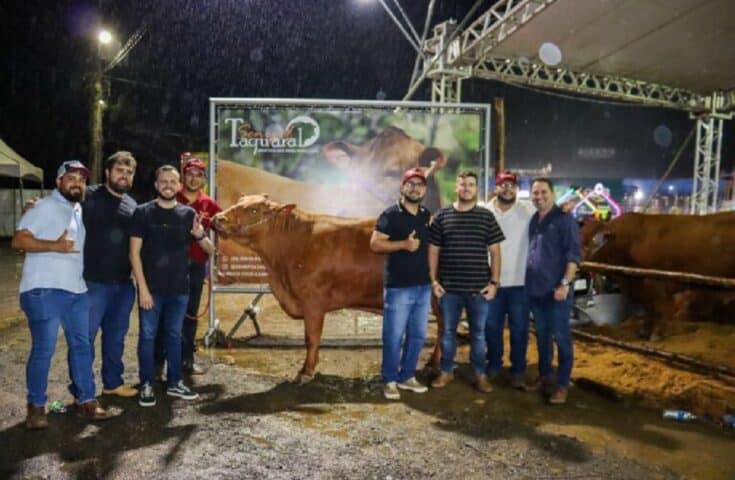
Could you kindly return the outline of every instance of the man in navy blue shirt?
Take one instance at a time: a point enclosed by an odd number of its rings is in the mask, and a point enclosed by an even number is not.
[[[526,288],[535,323],[539,358],[540,387],[549,395],[550,404],[562,404],[566,402],[573,361],[573,349],[571,336],[570,317],[573,295],[572,284],[580,259],[580,246],[578,225],[570,214],[564,213],[555,203],[553,184],[548,178],[536,178],[531,185],[532,201],[537,210],[531,219],[529,230],[529,245],[526,276]],[[552,375],[553,344],[556,343],[558,354],[558,367],[555,387]]]
[[[386,253],[384,280],[383,352],[381,373],[384,384],[384,396],[391,400],[401,399],[398,388],[424,394],[428,388],[416,380],[415,374],[418,358],[425,341],[431,295],[428,259],[428,245],[430,212],[420,204],[426,194],[426,178],[421,168],[412,168],[403,174],[401,188],[401,199],[394,205],[385,210],[378,218],[370,243],[371,249],[377,253]]]

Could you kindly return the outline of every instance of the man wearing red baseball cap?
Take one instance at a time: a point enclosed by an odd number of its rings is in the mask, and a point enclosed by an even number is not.
[[[425,341],[431,297],[431,286],[428,261],[428,247],[430,212],[420,204],[426,195],[426,178],[422,168],[412,168],[403,173],[401,185],[401,199],[394,205],[382,212],[378,219],[370,241],[370,247],[375,253],[386,253],[384,280],[384,313],[382,337],[383,345],[381,374],[384,385],[384,396],[392,401],[400,399],[399,389],[420,393],[427,392],[427,387],[416,380],[415,375],[418,358]]]
[[[487,207],[494,215],[505,236],[505,240],[500,243],[502,262],[499,286],[495,299],[491,300],[486,325],[485,335],[487,343],[487,374],[491,380],[497,377],[502,369],[504,324],[507,315],[510,334],[510,351],[512,387],[524,390],[529,324],[529,310],[525,284],[526,262],[528,249],[529,227],[530,220],[534,212],[532,205],[517,201],[518,177],[509,170],[497,173],[495,180],[495,196],[489,203]]]
[[[190,247],[189,254],[189,298],[186,315],[182,327],[182,372],[186,374],[204,374],[204,369],[194,361],[195,342],[200,303],[209,255],[202,248],[198,242],[193,242]],[[178,202],[194,209],[204,229],[208,234],[211,218],[222,210],[218,203],[203,191],[206,181],[206,164],[202,159],[195,157],[189,157],[183,165],[183,184],[176,197]],[[165,356],[164,351],[165,341],[160,330],[156,340],[156,366],[158,374],[162,373]]]

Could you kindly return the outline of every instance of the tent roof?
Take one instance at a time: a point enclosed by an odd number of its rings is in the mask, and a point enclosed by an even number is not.
[[[0,138],[0,175],[35,181],[41,183],[43,182],[43,170],[27,161],[16,152]]]
[[[628,78],[683,88],[704,94],[735,89],[735,56],[732,49],[735,44],[735,0],[558,0],[549,4],[530,21],[489,50],[489,55],[536,58],[541,43],[552,42],[561,49],[563,56],[562,63],[575,70]]]

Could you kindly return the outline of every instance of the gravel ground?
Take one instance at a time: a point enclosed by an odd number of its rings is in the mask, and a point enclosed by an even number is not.
[[[332,374],[318,375],[313,383],[300,387],[289,380],[295,370],[290,359],[279,374],[268,373],[214,361],[206,375],[194,379],[200,399],[190,402],[166,399],[159,385],[157,407],[142,409],[134,399],[101,398],[103,404],[124,410],[118,418],[92,425],[76,417],[70,405],[67,413],[50,414],[50,429],[30,432],[24,428],[25,404],[24,365],[28,347],[28,332],[23,320],[17,319],[0,326],[4,341],[0,349],[0,398],[6,407],[0,415],[0,478],[250,478],[257,479],[348,478],[367,479],[484,478],[601,478],[610,479],[679,478],[674,472],[652,465],[642,464],[569,435],[550,432],[531,410],[548,409],[538,397],[505,389],[488,397],[471,391],[461,378],[444,391],[430,391],[427,395],[404,394],[401,403],[383,400],[380,385],[373,377],[350,378]],[[60,338],[49,384],[49,399],[69,402],[64,341]],[[138,335],[132,331],[126,351],[129,382],[135,382],[134,343]],[[264,362],[276,356],[299,358],[301,353],[259,349],[250,353]],[[574,407],[565,407],[564,419],[578,415]],[[350,353],[330,351],[325,356],[350,358]],[[517,417],[518,403],[529,415]]]

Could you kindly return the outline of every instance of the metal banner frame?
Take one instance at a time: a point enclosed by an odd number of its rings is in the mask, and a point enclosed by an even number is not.
[[[482,181],[485,193],[489,192],[490,182],[491,120],[491,108],[490,104],[472,103],[440,103],[408,101],[374,101],[352,100],[270,98],[227,98],[218,97],[210,99],[209,165],[208,186],[211,197],[216,198],[216,176],[218,157],[219,126],[216,109],[223,106],[238,106],[247,107],[256,106],[265,107],[269,106],[298,107],[372,108],[395,109],[422,109],[440,113],[448,113],[472,110],[481,111],[485,118],[480,127],[480,151],[484,173]],[[228,338],[248,317],[252,320],[257,332],[261,331],[256,319],[257,311],[256,304],[263,294],[272,292],[268,285],[228,286],[214,284],[216,260],[214,257],[210,262],[209,277],[211,298],[209,304],[209,327],[204,339],[207,346],[213,344],[219,332],[219,322],[215,315],[216,299],[217,293],[238,293],[257,294],[256,299],[245,308],[236,325],[229,333]]]

